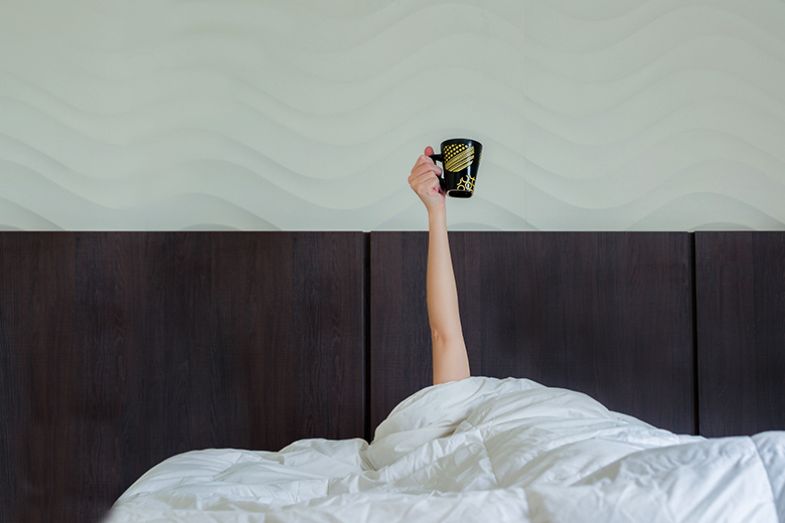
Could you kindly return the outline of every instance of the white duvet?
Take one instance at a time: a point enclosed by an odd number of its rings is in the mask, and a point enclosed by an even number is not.
[[[708,438],[675,434],[609,409],[583,393],[545,386],[528,379],[475,377],[423,388],[400,403],[377,428],[371,444],[362,439],[331,440],[316,438],[296,441],[277,452],[230,449],[195,450],[170,457],[147,471],[117,501],[106,519],[107,523],[172,521],[193,522],[337,522],[448,521],[493,523],[502,521],[539,522],[785,522],[785,431],[769,431],[749,437]]]

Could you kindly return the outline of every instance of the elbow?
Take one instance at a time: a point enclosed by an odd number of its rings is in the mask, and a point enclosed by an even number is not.
[[[431,336],[432,340],[434,343],[441,342],[445,340],[445,336],[439,331],[435,329],[431,329]]]
[[[434,329],[431,329],[431,337],[434,342],[448,343],[449,341],[462,339],[462,334],[459,330],[457,333],[452,331],[442,331]]]

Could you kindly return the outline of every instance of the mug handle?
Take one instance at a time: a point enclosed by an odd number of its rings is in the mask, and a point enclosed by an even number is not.
[[[434,154],[428,155],[434,162],[438,161],[444,163],[443,154],[436,153],[432,153]],[[443,175],[442,176],[439,176],[439,180],[442,190],[446,191],[446,182]],[[442,169],[442,174],[443,174],[443,170]]]

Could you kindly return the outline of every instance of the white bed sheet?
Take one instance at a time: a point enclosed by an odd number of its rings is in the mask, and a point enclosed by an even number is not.
[[[490,523],[500,521],[538,522],[785,522],[785,431],[770,431],[747,437],[708,438],[675,434],[609,409],[585,394],[517,378],[498,379],[478,376],[424,388],[401,402],[377,428],[371,444],[360,438],[341,440],[315,438],[296,441],[277,452],[234,449],[210,449],[191,451],[170,457],[147,471],[119,497],[105,521],[112,523],[137,522],[325,522],[458,521]]]

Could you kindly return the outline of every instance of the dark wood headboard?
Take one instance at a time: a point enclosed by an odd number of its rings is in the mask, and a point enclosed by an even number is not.
[[[365,238],[362,232],[148,232],[0,233],[0,419],[4,420],[0,443],[0,511],[10,511],[9,521],[96,521],[119,495],[149,467],[175,453],[207,447],[278,449],[300,437],[362,438],[365,427]]]
[[[689,233],[541,232],[464,232],[449,233],[463,329],[473,375],[527,377],[548,385],[576,389],[591,395],[608,406],[677,432],[691,433],[696,430],[692,300],[691,242]],[[371,422],[375,427],[401,399],[431,382],[430,329],[421,319],[427,315],[424,291],[428,232],[371,232]]]
[[[697,345],[701,433],[708,436],[723,436],[785,429],[785,232],[764,231],[760,232],[700,232],[695,234],[697,289],[696,301],[697,319]]]
[[[0,232],[0,521],[96,521],[142,472],[171,455],[192,449],[225,447],[276,450],[301,437],[372,438],[374,428],[400,400],[431,382],[430,336],[425,299],[427,232],[301,232]],[[454,231],[449,233],[465,338],[474,375],[529,377],[548,385],[580,389],[613,408],[675,431],[711,435],[746,434],[785,426],[785,232],[544,232]]]

